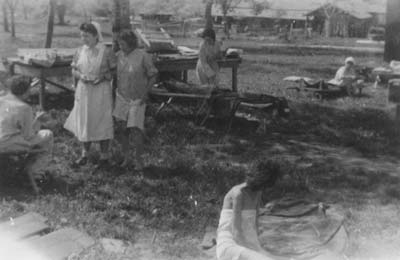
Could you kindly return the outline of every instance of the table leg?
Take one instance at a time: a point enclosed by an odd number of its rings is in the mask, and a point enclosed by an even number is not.
[[[46,84],[44,78],[40,78],[40,83],[39,96],[39,100],[40,108],[43,110],[45,110],[45,86]]]
[[[188,72],[189,71],[185,70],[183,72],[183,81],[186,82],[188,81]]]
[[[233,92],[237,92],[237,65],[233,65],[232,70],[232,88]]]

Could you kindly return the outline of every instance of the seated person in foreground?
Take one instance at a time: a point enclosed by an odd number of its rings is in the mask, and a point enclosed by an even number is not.
[[[24,100],[29,96],[30,78],[23,76],[14,76],[7,81],[8,91],[0,96],[0,153],[26,152],[34,148],[42,149],[47,151],[51,150],[53,142],[53,133],[49,130],[40,130],[40,122],[43,118],[44,112],[38,112],[35,118],[32,109]]]
[[[347,87],[348,90],[352,91],[353,94],[357,88],[360,89],[364,87],[363,82],[363,80],[358,78],[356,71],[354,67],[355,63],[355,61],[353,57],[347,57],[345,60],[345,65],[339,68],[336,73],[335,78],[331,80],[327,83],[339,86]]]
[[[262,248],[258,239],[257,216],[258,210],[261,203],[261,197],[262,193],[267,191],[272,188],[281,174],[281,170],[279,164],[273,161],[266,161],[257,166],[257,172],[249,172],[244,183],[234,186],[225,196],[221,212],[217,234],[217,260],[259,260],[278,259],[279,257],[274,256],[266,251]]]
[[[267,194],[271,192],[276,182],[283,174],[280,164],[272,160],[267,160],[257,165],[256,169],[248,173],[244,183],[234,186],[225,196],[220,216],[219,224],[217,232],[217,245],[216,252],[218,260],[271,260],[296,259],[283,256],[274,255],[267,251],[261,246],[258,233],[259,227],[259,209],[262,203],[261,197],[263,193]],[[327,250],[309,259],[315,260],[338,260],[343,258],[332,252]]]

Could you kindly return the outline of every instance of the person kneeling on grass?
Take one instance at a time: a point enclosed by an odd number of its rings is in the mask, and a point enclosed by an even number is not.
[[[138,48],[137,37],[132,31],[119,33],[118,42],[121,50],[117,55],[118,60],[117,67],[117,85],[115,105],[113,115],[116,119],[122,121],[124,132],[121,140],[124,157],[121,167],[130,166],[131,162],[130,145],[131,141],[135,149],[136,170],[142,170],[143,166],[143,158],[142,160],[144,137],[144,124],[146,103],[150,89],[154,85],[156,78],[158,72],[153,63],[151,56]]]
[[[39,111],[35,117],[31,106],[24,101],[29,95],[30,82],[31,82],[30,78],[25,76],[12,76],[7,82],[8,92],[0,96],[0,153],[9,153],[28,152],[33,149],[42,150],[47,152],[52,150],[53,144],[53,133],[49,130],[39,130],[45,114],[43,111]]]

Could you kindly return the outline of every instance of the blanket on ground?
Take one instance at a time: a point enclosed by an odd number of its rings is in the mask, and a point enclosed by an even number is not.
[[[262,247],[267,251],[275,255],[285,257],[289,259],[311,259],[324,254],[329,251],[340,255],[344,250],[347,243],[347,234],[343,226],[343,217],[334,207],[321,203],[312,203],[308,201],[286,199],[269,203],[265,207],[260,210],[260,214],[258,219],[259,227],[259,239]]]

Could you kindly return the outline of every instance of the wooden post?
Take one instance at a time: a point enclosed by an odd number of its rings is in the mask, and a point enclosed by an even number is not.
[[[237,73],[238,67],[235,63],[232,68],[232,88],[233,92],[237,92]]]
[[[185,70],[183,72],[183,81],[186,83],[188,80],[188,72],[189,71]]]
[[[397,103],[396,106],[396,115],[395,119],[396,117],[396,121],[400,126],[400,103]]]
[[[54,19],[55,5],[55,1],[53,0],[49,0],[49,10],[47,28],[47,33],[46,37],[45,48],[50,48],[52,43],[53,32],[54,26]]]
[[[43,75],[40,79],[40,83],[39,96],[39,103],[41,110],[45,111],[45,85],[46,85]]]
[[[386,21],[385,45],[384,54],[384,60],[388,62],[392,60],[400,60],[400,40],[399,36],[400,30],[400,0],[387,0]]]

